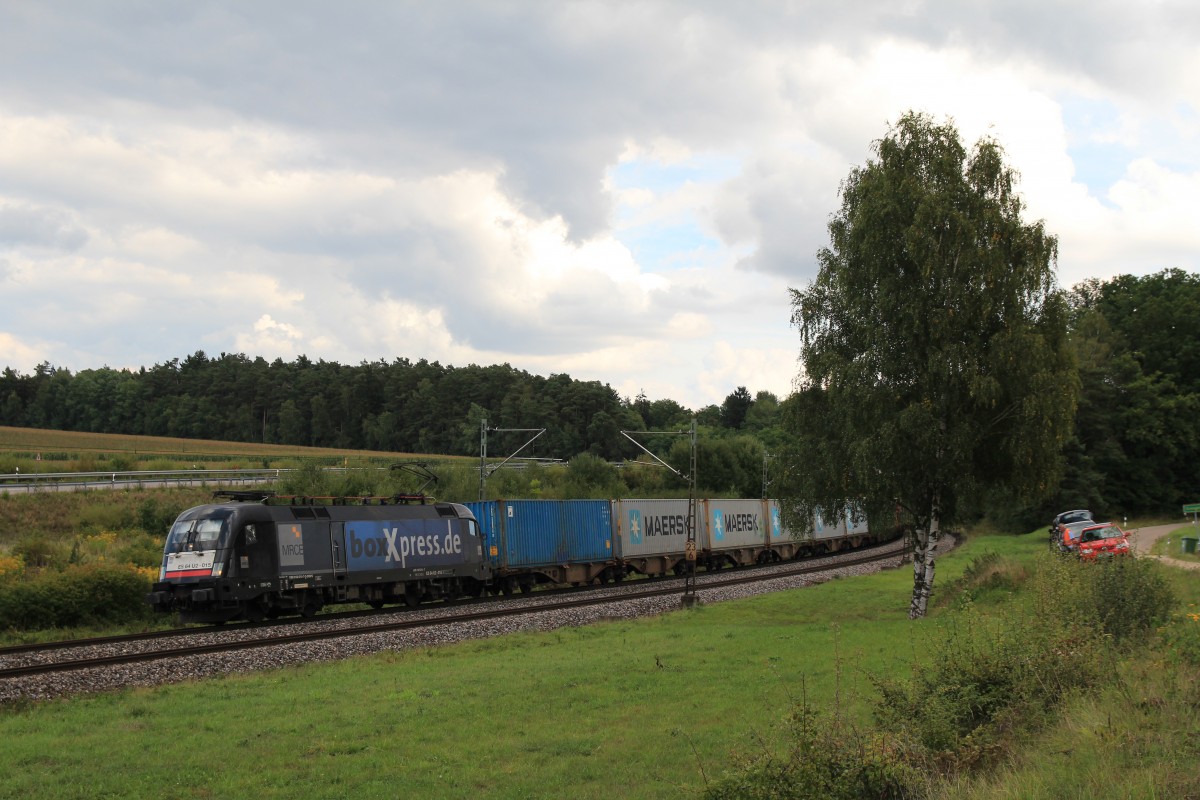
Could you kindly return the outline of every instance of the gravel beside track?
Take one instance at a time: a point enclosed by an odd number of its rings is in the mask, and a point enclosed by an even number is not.
[[[241,672],[279,668],[308,662],[327,661],[390,650],[431,647],[523,631],[548,631],[563,627],[656,615],[680,609],[680,594],[621,601],[619,596],[647,588],[645,580],[590,590],[589,596],[612,597],[612,601],[598,605],[510,615],[498,619],[458,621],[414,629],[365,634],[202,655],[165,658],[155,661],[0,679],[0,703],[44,700],[67,695],[186,681]],[[821,572],[772,578],[770,573],[796,567],[796,561],[759,569],[762,579],[753,583],[705,589],[705,583],[728,577],[728,573],[700,573],[696,581],[697,596],[707,604],[820,583],[833,578],[871,573],[901,564],[902,543],[896,542],[878,549],[894,549],[895,557],[865,565],[838,566],[839,555],[804,560],[804,566],[829,566]],[[14,654],[0,658],[0,668],[64,659],[150,651],[169,647],[170,640],[160,640],[70,648],[46,653]],[[267,638],[271,631],[260,628],[242,630],[231,628],[199,637],[215,643]],[[405,620],[449,618],[463,607],[438,607],[400,612]],[[501,601],[510,609],[532,609],[555,598],[542,599],[536,594]],[[318,621],[303,624],[318,629],[351,629],[364,625],[360,620]],[[278,636],[297,632],[297,625],[282,626]],[[683,579],[656,584],[666,588],[676,583],[682,593]],[[841,556],[862,553],[854,550]]]

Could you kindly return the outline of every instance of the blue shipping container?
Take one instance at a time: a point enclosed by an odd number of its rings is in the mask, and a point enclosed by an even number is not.
[[[604,562],[614,557],[611,502],[606,500],[500,500],[466,504],[478,520],[484,535],[489,559],[497,566],[510,569],[557,565]]]
[[[498,503],[494,500],[484,502],[471,502],[464,504],[471,512],[478,522],[484,542],[485,558],[492,567],[499,567],[501,563],[502,546],[501,537],[501,529],[499,525]]]

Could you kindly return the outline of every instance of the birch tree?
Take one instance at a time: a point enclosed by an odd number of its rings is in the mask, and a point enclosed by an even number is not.
[[[865,509],[874,525],[890,525],[898,513],[912,526],[914,582],[909,617],[924,617],[934,583],[936,547],[944,529],[988,502],[1031,501],[1053,489],[1061,471],[1061,448],[1069,435],[1078,384],[1066,337],[1066,303],[1054,277],[1058,241],[1039,222],[1024,223],[1015,174],[995,140],[982,139],[967,153],[952,122],[937,124],[928,116],[909,112],[873,148],[874,157],[851,171],[840,188],[841,205],[828,224],[830,244],[818,252],[819,273],[808,289],[792,290],[793,322],[800,331],[802,368],[797,393],[787,404],[785,423],[791,435],[791,451],[784,460],[785,513],[794,519],[842,515],[851,503]]]

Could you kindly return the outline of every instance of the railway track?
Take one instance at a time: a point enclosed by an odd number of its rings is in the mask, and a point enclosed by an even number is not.
[[[642,589],[630,583],[552,596],[540,593],[460,606],[445,606],[412,612],[391,612],[382,616],[399,617],[379,622],[380,612],[353,612],[280,624],[220,626],[27,645],[0,649],[0,681],[199,656],[206,656],[340,638],[432,628],[460,623],[471,623],[677,595],[681,592],[683,579],[671,578]],[[893,542],[844,556],[819,558],[820,563],[802,563],[745,570],[726,577],[707,572],[697,583],[697,592],[805,575],[896,559],[902,551],[902,543]],[[348,624],[358,619],[365,624]]]

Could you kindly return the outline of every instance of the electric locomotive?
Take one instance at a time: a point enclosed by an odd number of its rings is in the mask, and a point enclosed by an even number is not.
[[[221,622],[235,619],[258,620],[292,614],[312,616],[326,604],[360,602],[376,607],[401,602],[413,607],[424,601],[482,595],[490,575],[477,522],[465,505],[426,502],[424,497],[358,498],[353,499],[278,497],[269,492],[217,492],[224,501],[185,510],[174,522],[166,541],[159,577],[147,599],[158,612],[178,612],[184,622]]]

